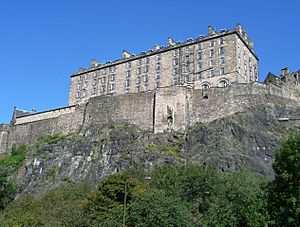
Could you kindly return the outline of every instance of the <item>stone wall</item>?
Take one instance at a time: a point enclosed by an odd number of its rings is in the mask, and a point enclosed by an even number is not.
[[[35,121],[14,125],[10,129],[8,140],[8,148],[11,148],[13,144],[19,145],[22,144],[27,144],[31,143],[41,136],[52,134],[64,134],[74,132],[79,130],[82,125],[85,105],[77,106],[74,112],[69,113],[60,115],[56,117]]]
[[[9,126],[4,124],[3,124],[1,125],[0,126],[0,154],[3,153],[7,152],[8,135],[9,130]]]
[[[300,97],[299,90],[291,90],[273,85],[266,85],[258,83],[252,83],[250,84],[233,84],[229,87],[221,88],[216,87],[206,90],[196,89],[186,86],[173,86],[160,88],[150,92],[144,92],[137,94],[109,95],[90,98],[87,103],[73,107],[67,113],[55,115],[49,115],[47,119],[37,118],[43,120],[34,120],[39,114],[22,118],[24,123],[19,122],[11,127],[3,126],[0,130],[0,152],[4,152],[6,148],[5,144],[8,144],[8,150],[14,144],[29,144],[42,135],[68,133],[78,131],[83,127],[88,127],[95,124],[114,123],[127,122],[135,125],[145,130],[153,131],[157,133],[167,130],[183,130],[188,126],[192,125],[198,122],[209,122],[218,119],[243,111],[252,106],[256,106],[263,102],[268,102],[274,105],[279,102],[285,105],[300,105]],[[5,142],[8,137],[8,143]]]
[[[146,93],[134,94],[114,95],[102,96],[91,98],[87,104],[85,112],[85,116],[84,127],[87,127],[93,124],[101,124],[111,122],[119,123],[120,122],[126,122],[134,124],[145,130],[153,130],[153,112],[154,96],[154,92],[144,92]]]

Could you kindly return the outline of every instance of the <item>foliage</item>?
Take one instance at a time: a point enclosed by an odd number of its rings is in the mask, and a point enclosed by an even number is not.
[[[0,168],[0,210],[4,209],[7,204],[11,201],[13,200],[15,192],[15,187],[13,183],[8,179],[8,174],[6,169],[1,167]]]
[[[26,148],[26,146],[24,145],[20,145],[16,150],[15,145],[12,150],[11,155],[5,156],[4,158],[0,160],[0,166],[5,168],[8,167],[17,168],[21,167],[25,158]]]
[[[280,149],[276,152],[275,161],[273,165],[274,170],[276,175],[274,181],[270,183],[269,196],[269,207],[273,222],[277,225],[284,226],[300,226],[300,158],[300,134],[289,136]]]
[[[145,227],[160,226],[193,226],[192,211],[192,205],[185,201],[183,201],[177,197],[167,196],[165,191],[153,188],[142,193],[137,193],[132,203],[129,204],[128,213],[128,218],[125,223],[129,226]]]
[[[78,226],[82,226],[87,222],[85,212],[85,207],[87,202],[86,198],[93,188],[88,184],[65,184],[54,190],[47,192],[40,196],[34,197],[30,195],[23,195],[11,204],[9,204],[0,217],[0,223],[6,226]]]

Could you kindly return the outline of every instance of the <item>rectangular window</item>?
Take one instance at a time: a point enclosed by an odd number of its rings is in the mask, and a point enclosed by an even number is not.
[[[115,83],[111,84],[111,91],[114,91],[115,89],[115,84],[113,84]]]
[[[225,59],[226,58],[222,57],[220,59],[220,64],[224,64],[225,63]]]
[[[103,85],[102,84],[100,92],[103,93],[106,91],[106,87],[107,86]]]
[[[214,70],[210,70],[209,75],[210,77],[214,77]]]
[[[139,84],[141,83],[141,77],[137,77],[136,83]]]
[[[115,81],[115,74],[111,74],[111,81]]]
[[[211,49],[210,52],[210,57],[213,57],[214,55],[214,49]]]
[[[185,73],[188,73],[189,71],[189,65],[185,65],[184,70]]]
[[[126,72],[126,76],[128,79],[131,75],[131,71],[129,70],[127,71]]]
[[[139,93],[140,93],[140,86],[137,86],[136,88],[136,92]]]
[[[185,62],[188,63],[189,63],[189,55],[185,56]]]
[[[156,70],[160,70],[160,63],[157,63],[156,66]]]
[[[202,67],[202,63],[200,62],[198,62],[197,65],[197,70],[200,71]]]
[[[87,80],[88,80],[88,75],[84,75],[84,79]]]
[[[173,65],[176,66],[179,64],[179,59],[178,58],[174,58],[173,61]]]
[[[219,53],[220,55],[224,55],[224,47],[223,46],[219,48]]]
[[[185,82],[190,82],[190,77],[188,73],[187,76],[186,74],[184,78]]]
[[[147,64],[149,63],[149,57],[145,57],[147,58],[144,58],[144,63]]]
[[[156,83],[156,87],[159,88],[160,86],[160,82],[158,80]]]
[[[138,67],[139,66],[142,64],[142,60],[140,58],[137,63]]]
[[[102,75],[105,75],[106,73],[106,68],[102,70]]]
[[[126,79],[126,81],[125,86],[128,87],[130,86],[130,79]]]
[[[156,55],[156,60],[159,61],[161,60],[161,55],[159,54]]]
[[[222,45],[224,44],[224,40],[222,36],[219,40],[219,44]]]
[[[189,52],[189,47],[185,47],[185,53],[188,54]]]
[[[145,75],[144,77],[144,81],[145,83],[148,82],[148,75]]]
[[[177,50],[174,50],[174,56],[178,56],[179,54],[179,49],[175,49]]]
[[[80,97],[80,92],[77,92],[76,94],[76,98],[79,99]]]
[[[197,60],[201,60],[202,58],[202,52],[198,52],[197,55]]]
[[[126,64],[126,68],[129,69],[131,68],[131,62],[127,62]]]
[[[211,40],[210,43],[210,47],[213,47],[215,43],[214,40]]]
[[[156,80],[159,80],[160,78],[160,73],[156,73]]]
[[[247,65],[245,63],[244,68],[244,70],[247,71]]]
[[[179,68],[175,68],[174,71],[175,76],[176,75],[179,74]]]
[[[215,65],[215,64],[214,60],[210,60],[209,64],[210,66],[211,67]]]
[[[144,68],[144,73],[148,73],[149,69],[149,66],[147,64]]]
[[[224,67],[221,67],[220,70],[220,74],[222,75],[226,74],[225,73]]]
[[[137,74],[141,74],[141,68],[139,66],[137,69]]]
[[[198,81],[199,80],[202,79],[202,73],[198,73],[197,76]]]
[[[202,43],[198,43],[197,48],[198,46],[198,50],[201,50],[202,48]]]

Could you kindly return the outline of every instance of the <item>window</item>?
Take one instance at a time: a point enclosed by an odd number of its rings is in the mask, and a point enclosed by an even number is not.
[[[136,88],[136,92],[139,93],[140,93],[140,86],[137,86]]]
[[[224,67],[221,67],[220,70],[220,74],[223,75],[225,74],[225,70]]]
[[[189,72],[189,65],[186,65],[184,68],[184,72],[187,73]]]
[[[111,66],[109,69],[110,74],[111,73],[115,72],[116,69],[115,66]]]
[[[115,81],[115,74],[111,74],[111,81]]]
[[[131,72],[132,71],[128,70],[126,72],[126,76],[128,79],[131,75]]]
[[[136,83],[139,84],[141,83],[141,77],[137,77]]]
[[[250,68],[252,65],[252,60],[253,59],[249,58],[249,62]]]
[[[214,40],[211,40],[210,43],[210,47],[213,47],[215,43]]]
[[[106,83],[106,77],[102,77],[101,80],[102,85],[104,83]]]
[[[160,63],[157,63],[156,66],[156,70],[160,70]]]
[[[187,76],[186,74],[184,78],[185,82],[190,82],[190,77],[188,73]]]
[[[189,55],[185,56],[185,62],[188,63],[189,63]]]
[[[87,80],[88,80],[88,75],[84,75],[84,79]]]
[[[243,56],[244,60],[248,60],[246,58],[246,54],[245,51]]]
[[[210,77],[214,77],[214,70],[210,70],[209,75]]]
[[[144,81],[145,83],[148,82],[148,75],[145,75],[144,77]]]
[[[96,87],[93,87],[93,95],[97,94],[96,93]]]
[[[198,46],[198,50],[201,50],[202,48],[202,43],[198,43],[197,48]]]
[[[158,73],[160,72],[156,73],[156,80],[159,80],[160,78],[160,73]]]
[[[128,69],[131,68],[131,62],[127,62],[126,65],[127,70]]]
[[[144,73],[148,73],[149,69],[149,66],[147,64],[144,68]]]
[[[225,62],[225,61],[224,57],[221,57],[220,60],[220,64],[224,64]]]
[[[87,83],[85,81],[83,84],[83,88],[86,88],[87,87]]]
[[[244,70],[247,71],[247,65],[245,63],[244,68]]]
[[[156,56],[156,60],[159,61],[161,60],[161,58],[160,54],[157,54]]]
[[[185,53],[188,54],[189,52],[189,47],[185,47]]]
[[[198,62],[197,65],[197,70],[200,71],[202,67],[202,63],[200,62]]]
[[[111,84],[111,91],[114,91],[115,89],[115,84],[113,84],[115,83]]]
[[[148,91],[148,85],[146,84],[144,84],[144,91]]]
[[[214,60],[210,60],[209,64],[210,66],[211,67],[215,65],[215,61]]]
[[[137,63],[138,67],[139,66],[142,64],[142,60],[140,58]]]
[[[139,66],[137,69],[137,74],[141,74],[141,68]]]
[[[80,97],[80,92],[77,92],[76,94],[76,98],[79,99]]]
[[[219,40],[219,44],[222,45],[224,44],[224,40],[222,36]]]
[[[197,78],[198,80],[202,79],[202,73],[201,72],[197,74]]]
[[[174,56],[178,56],[179,54],[179,49],[175,49],[177,50],[174,50]]]
[[[214,49],[211,49],[210,52],[210,57],[213,57],[214,55]]]
[[[86,95],[86,90],[84,88],[82,92],[82,97],[85,97]]]
[[[201,87],[201,89],[209,89],[210,88],[210,84],[208,83],[203,83]]]
[[[202,58],[202,52],[198,52],[197,55],[197,60],[201,60]]]
[[[144,63],[147,64],[149,63],[149,57],[145,57],[147,58],[144,58]]]
[[[156,83],[156,87],[159,88],[160,86],[160,82],[158,80]]]
[[[218,87],[223,88],[228,86],[229,84],[227,80],[222,80],[218,83]]]
[[[130,86],[130,79],[126,79],[126,85],[125,83],[126,87],[128,87]]]
[[[103,85],[102,84],[100,92],[103,93],[106,91],[106,87],[107,86]]]
[[[173,61],[173,65],[175,66],[179,64],[179,59],[178,58],[174,58]]]
[[[175,68],[174,71],[175,76],[176,75],[179,74],[179,68]]]
[[[97,81],[97,79],[95,77],[93,80],[93,86],[96,85]]]
[[[219,49],[219,53],[220,55],[224,55],[224,47],[220,47]]]

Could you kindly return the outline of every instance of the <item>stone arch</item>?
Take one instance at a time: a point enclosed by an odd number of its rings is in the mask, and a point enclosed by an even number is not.
[[[229,81],[227,79],[223,78],[220,80],[219,81],[217,86],[220,88],[228,87],[229,85]]]
[[[209,82],[203,82],[200,87],[201,87],[201,89],[205,90],[210,88],[211,86]]]

